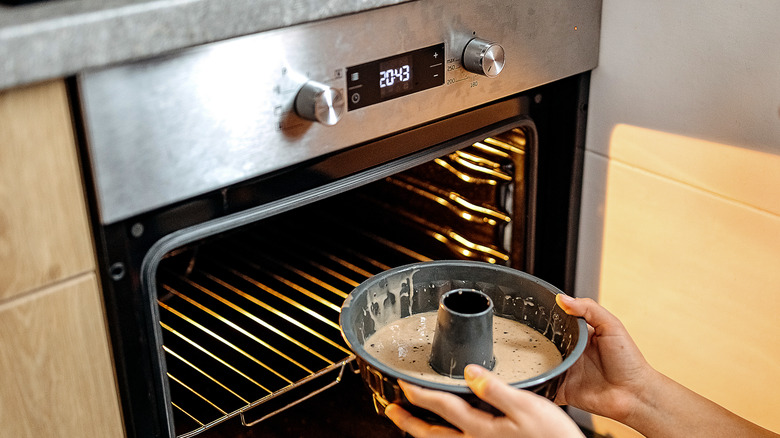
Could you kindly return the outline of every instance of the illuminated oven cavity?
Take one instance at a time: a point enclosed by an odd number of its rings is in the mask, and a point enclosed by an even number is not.
[[[526,132],[518,127],[404,172],[323,201],[257,223],[236,232],[192,244],[167,254],[158,271],[158,302],[168,380],[177,436],[191,436],[238,414],[247,425],[262,420],[291,403],[336,382],[354,357],[341,338],[338,322],[340,307],[349,292],[369,277],[390,268],[419,261],[450,259],[469,259],[520,267],[525,256],[525,190]]]

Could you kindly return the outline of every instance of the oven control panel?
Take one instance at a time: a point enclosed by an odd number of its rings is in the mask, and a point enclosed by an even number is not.
[[[441,43],[420,49],[346,68],[346,109],[351,111],[440,86],[445,85],[445,44]],[[296,96],[294,106],[297,115],[307,120],[317,122],[327,126],[335,125],[343,116],[345,97],[341,90],[315,81],[309,81],[301,87]],[[505,66],[505,55],[503,47],[497,43],[473,37],[465,46],[461,60],[464,70],[491,78],[497,77]]]
[[[601,0],[580,0],[575,3],[540,0],[427,0],[402,2],[394,6],[242,36],[154,58],[78,74],[78,90],[84,114],[85,133],[97,190],[100,221],[107,225],[158,208],[310,160],[494,102],[547,83],[591,69],[597,65]]]

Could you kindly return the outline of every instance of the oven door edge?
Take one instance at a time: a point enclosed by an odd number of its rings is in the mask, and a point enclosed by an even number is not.
[[[475,142],[515,127],[525,127],[536,138],[536,131],[533,122],[524,114],[495,123],[428,148],[372,168],[297,194],[176,231],[163,237],[154,243],[144,257],[141,267],[141,282],[142,302],[146,304],[143,310],[152,361],[156,378],[154,385],[157,395],[163,395],[164,403],[159,404],[158,420],[163,428],[167,423],[167,436],[174,437],[173,411],[170,404],[171,396],[166,376],[167,370],[162,347],[162,330],[158,322],[160,318],[157,302],[157,269],[162,258],[171,251],[190,243],[239,228],[370,183],[411,168],[469,145]],[[536,155],[536,150],[529,150],[530,159],[527,165],[527,233],[525,237],[528,248],[527,254],[533,254],[534,222]],[[531,268],[532,257],[526,257],[526,269]],[[225,420],[239,414],[237,410],[220,420]],[[535,138],[528,143],[534,147],[538,144]]]

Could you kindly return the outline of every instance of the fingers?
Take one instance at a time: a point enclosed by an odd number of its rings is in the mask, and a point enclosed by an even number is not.
[[[384,412],[398,427],[418,438],[447,438],[462,437],[535,436],[582,437],[577,427],[563,411],[548,400],[530,392],[515,389],[501,381],[486,369],[476,365],[469,365],[465,371],[467,384],[477,396],[504,412],[505,416],[495,416],[470,406],[465,400],[454,394],[421,388],[404,382],[398,382],[411,403],[436,413],[462,431],[440,426],[432,425],[414,416],[399,406],[390,404]]]
[[[503,382],[494,374],[479,365],[468,365],[465,370],[465,377],[468,385],[477,396],[502,412],[508,417],[514,421],[519,423],[523,421],[522,416],[526,412],[532,411],[537,408],[540,402],[547,400],[543,400],[538,396],[526,391],[519,391]]]
[[[514,388],[502,382],[496,375],[477,365],[468,365],[465,371],[467,382],[477,396],[500,410],[506,415],[501,434],[493,434],[489,433],[482,436],[502,436],[575,437],[582,437],[576,424],[557,406],[549,400],[531,392]]]
[[[557,304],[568,314],[584,318],[588,324],[598,331],[610,326],[622,328],[622,325],[618,319],[603,307],[593,300],[589,298],[574,298],[561,293],[555,296]]]
[[[463,434],[455,430],[440,426],[431,425],[424,421],[414,416],[401,407],[395,404],[389,404],[385,410],[385,415],[402,430],[417,438],[439,438],[462,437]]]
[[[402,381],[398,381],[401,387],[410,403],[435,413],[468,435],[477,435],[485,430],[485,426],[496,417],[488,413],[472,407],[462,398],[454,394],[422,388]],[[435,429],[425,429],[426,433],[443,433],[441,427],[431,426]],[[411,420],[406,419],[409,426],[422,428],[423,426]],[[422,435],[426,436],[449,436],[447,435]],[[419,420],[428,427],[428,424]],[[417,436],[409,430],[404,429]],[[402,413],[398,415],[403,417]]]

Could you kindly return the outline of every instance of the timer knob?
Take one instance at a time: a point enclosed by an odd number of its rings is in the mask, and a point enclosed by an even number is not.
[[[505,60],[505,55],[503,47],[496,43],[477,38],[473,38],[465,46],[462,58],[463,67],[470,72],[477,73],[492,78],[497,77],[504,68]]]
[[[296,113],[301,117],[305,119],[318,122],[327,126],[335,125],[341,118],[344,111],[345,101],[341,91],[321,83],[314,81],[309,81],[303,85],[296,96],[294,105]]]

